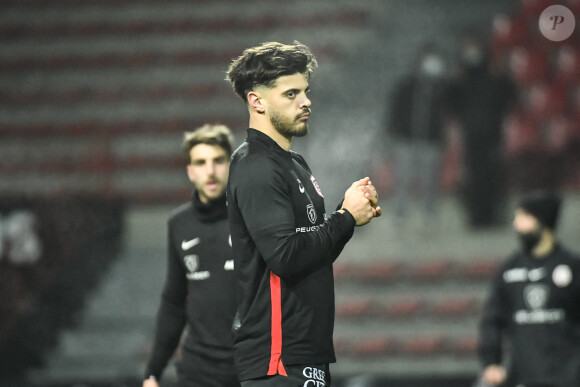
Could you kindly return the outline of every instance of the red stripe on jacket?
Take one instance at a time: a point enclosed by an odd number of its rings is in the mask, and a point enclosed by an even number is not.
[[[270,271],[271,310],[271,352],[269,368],[267,375],[274,375],[278,374],[288,376],[281,361],[282,343],[282,316],[281,293],[281,287],[280,278]]]

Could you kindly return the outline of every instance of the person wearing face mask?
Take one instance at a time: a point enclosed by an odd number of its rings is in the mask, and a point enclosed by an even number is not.
[[[405,219],[410,196],[414,183],[420,186],[423,216],[425,220],[430,220],[435,209],[436,199],[439,189],[441,165],[445,139],[444,132],[444,113],[446,102],[446,62],[441,52],[434,46],[429,44],[420,51],[418,63],[413,73],[402,80],[396,87],[391,100],[390,120],[388,130],[393,142],[393,153],[395,170],[396,221],[400,224]]]
[[[464,200],[470,226],[474,228],[483,228],[496,225],[499,219],[499,211],[503,192],[502,175],[502,121],[516,99],[516,88],[511,79],[505,74],[499,72],[491,63],[488,51],[482,40],[475,36],[464,37],[461,49],[460,60],[461,70],[451,89],[451,98],[454,116],[462,129],[464,174],[462,183]]]
[[[535,192],[523,198],[516,209],[513,224],[522,248],[512,254],[501,267],[494,279],[481,321],[478,352],[483,368],[481,385],[490,385],[536,387],[577,387],[580,383],[580,259],[558,242],[555,232],[562,200],[556,195],[545,192]],[[503,364],[505,340],[510,343],[510,366],[506,369]]]

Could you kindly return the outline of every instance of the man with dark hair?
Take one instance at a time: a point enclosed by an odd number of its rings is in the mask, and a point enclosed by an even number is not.
[[[494,281],[481,323],[479,353],[484,368],[482,380],[493,385],[537,387],[577,387],[580,382],[580,260],[556,241],[555,233],[560,207],[560,198],[551,194],[538,192],[524,198],[516,209],[513,225],[523,248],[511,256],[501,267]],[[504,336],[511,342],[511,364],[508,377],[502,362]]]
[[[237,94],[243,99],[250,113],[247,140],[235,151],[231,161],[231,172],[227,190],[229,217],[237,282],[238,310],[234,330],[234,356],[239,378],[243,387],[292,386],[330,386],[329,364],[335,360],[332,338],[334,319],[333,263],[353,234],[355,225],[363,225],[382,212],[377,205],[377,194],[368,177],[353,183],[346,193],[340,209],[330,215],[326,214],[323,193],[304,158],[290,149],[292,138],[307,135],[311,103],[308,97],[310,75],[316,66],[316,61],[309,48],[297,42],[291,45],[272,42],[248,49],[229,66],[227,77]]]
[[[153,350],[147,366],[143,387],[159,387],[158,381],[170,358],[174,354],[186,325],[187,333],[180,352],[181,358],[177,366],[180,387],[239,387],[233,363],[233,344],[231,336],[231,328],[236,310],[234,268],[231,250],[225,194],[233,138],[229,129],[222,125],[205,125],[195,131],[184,133],[183,149],[189,159],[187,174],[195,189],[191,201],[178,208],[172,215],[168,223],[168,251],[167,272],[157,319],[157,326]]]

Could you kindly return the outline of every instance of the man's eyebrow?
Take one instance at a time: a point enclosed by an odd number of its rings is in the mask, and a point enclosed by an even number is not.
[[[298,93],[302,91],[303,89],[299,88],[291,88],[282,92],[282,94],[286,94],[290,92]],[[308,85],[304,90],[306,92],[310,91],[310,87]]]
[[[286,94],[290,92],[294,92],[295,93],[300,92],[300,89],[296,88],[292,88],[288,89],[282,92],[284,93],[282,94]]]

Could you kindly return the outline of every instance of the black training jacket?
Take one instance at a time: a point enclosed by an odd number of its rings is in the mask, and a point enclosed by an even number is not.
[[[284,365],[335,362],[335,357],[332,340],[334,321],[334,284],[332,264],[353,234],[355,221],[349,212],[326,215],[323,194],[304,159],[297,153],[283,150],[267,135],[254,129],[248,129],[247,140],[233,153],[227,192],[229,217],[237,281],[238,313],[234,334],[234,356],[240,381],[284,372]]]
[[[218,374],[222,370],[231,370],[233,366],[233,344],[231,328],[235,314],[236,306],[234,267],[229,238],[229,231],[225,195],[222,199],[206,204],[202,204],[195,193],[192,201],[178,208],[172,215],[168,223],[168,251],[167,272],[157,319],[157,327],[153,349],[146,371],[146,377],[152,375],[159,378],[168,361],[175,351],[187,323],[188,329],[183,351],[190,351],[188,358],[198,358],[201,364],[212,364]],[[184,369],[193,368],[196,364],[184,365]]]
[[[483,366],[502,363],[502,342],[505,337],[512,343],[511,378],[514,384],[530,385],[535,384],[559,387],[580,387],[580,260],[560,246],[555,249],[548,257],[541,259],[532,258],[521,252],[514,253],[501,267],[494,280],[480,328],[479,353]]]

